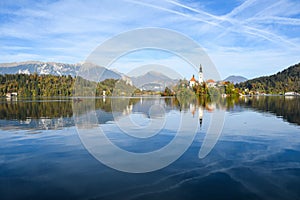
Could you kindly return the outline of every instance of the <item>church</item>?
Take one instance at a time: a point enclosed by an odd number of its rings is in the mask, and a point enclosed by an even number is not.
[[[195,85],[200,84],[202,84],[204,81],[203,76],[202,65],[200,64],[198,75],[198,81],[196,80],[194,74],[193,76],[190,80],[189,82],[189,86],[192,87]]]

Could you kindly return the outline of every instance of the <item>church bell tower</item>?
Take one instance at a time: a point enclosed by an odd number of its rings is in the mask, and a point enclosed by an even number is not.
[[[198,73],[199,78],[198,81],[199,79],[199,84],[202,84],[204,82],[203,75],[202,66],[200,63],[199,71],[199,75]]]

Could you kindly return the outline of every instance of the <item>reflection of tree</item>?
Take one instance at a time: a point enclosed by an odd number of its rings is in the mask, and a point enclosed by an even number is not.
[[[45,100],[47,101],[21,101],[13,102],[9,101],[0,103],[0,119],[5,119],[9,120],[14,119],[21,120],[25,120],[29,118],[37,119],[42,118],[50,118],[71,117],[72,115],[72,105],[70,100],[59,100],[53,101],[49,100],[49,101]]]
[[[80,113],[88,112],[93,110],[96,109],[96,110],[100,109],[106,112],[111,112],[113,111],[122,112],[126,109],[128,105],[132,105],[135,104],[140,101],[139,98],[125,98],[108,97],[104,98],[90,98],[84,99],[80,102],[75,102],[76,106],[79,107]],[[111,106],[114,105],[113,107]]]
[[[135,104],[141,100],[138,98],[112,98],[111,101],[111,111],[116,112],[125,112],[125,114],[127,109],[128,111],[128,107],[132,107]]]
[[[211,100],[213,99],[208,96],[197,96],[193,94],[193,95],[188,96],[184,97],[177,96],[177,97],[164,98],[166,105],[176,108],[183,111],[188,111],[190,108],[191,103],[197,107],[201,107],[205,108],[214,101]]]
[[[294,98],[290,98],[275,96],[266,97],[260,96],[261,97],[257,97],[242,99],[235,103],[240,105],[244,107],[250,108],[258,111],[267,112],[274,114],[277,116],[281,116],[282,117],[289,122],[294,123],[300,125],[300,99],[296,97]]]
[[[73,116],[72,99],[66,99],[60,100],[52,99],[43,99],[39,100],[23,100],[14,102],[12,101],[5,101],[0,104],[0,119],[13,120],[25,120],[29,118],[32,119],[50,118],[71,117]],[[91,99],[87,98],[85,99],[81,99],[81,101],[74,101],[73,103],[76,108],[77,114],[84,114],[91,111],[100,109],[106,112],[112,112],[112,102],[112,98],[107,98],[103,99],[101,98]],[[133,105],[140,101],[139,98],[114,98],[113,102],[115,105],[115,111],[122,112],[127,109],[128,105]]]
[[[72,106],[72,99],[53,100],[49,99],[39,100],[23,100],[14,102],[12,101],[3,101],[0,105],[0,119],[9,120],[19,120],[23,121],[27,119],[53,119],[66,118],[71,119],[75,113],[77,116],[84,115],[90,112],[96,111],[98,116],[100,112],[106,115],[111,115],[113,111],[120,114],[118,115],[127,115],[133,112],[140,112],[148,115],[148,111],[151,106],[155,104],[159,104],[163,106],[166,112],[173,110],[190,111],[195,114],[195,110],[200,108],[204,110],[211,111],[215,109],[232,110],[238,110],[237,107],[244,107],[263,112],[268,112],[282,117],[289,122],[300,125],[300,103],[299,98],[293,98],[289,99],[284,97],[261,97],[243,98],[210,98],[206,96],[195,97],[191,96],[191,98],[170,97],[162,98],[118,98],[114,97],[110,98],[85,98],[80,101],[74,101]]]

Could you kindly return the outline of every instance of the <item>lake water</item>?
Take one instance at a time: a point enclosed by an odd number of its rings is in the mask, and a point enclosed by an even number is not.
[[[231,99],[203,100],[180,102],[173,98],[110,98],[93,100],[89,99],[73,100],[68,98],[58,99],[54,98],[33,100],[27,99],[10,100],[0,99],[0,199],[290,199],[300,199],[300,99],[289,97],[258,97]],[[109,167],[96,159],[81,141],[83,135],[78,132],[89,125],[81,122],[87,119],[87,113],[93,113],[97,120],[96,124],[104,131],[108,139],[120,148],[137,154],[155,151],[171,143],[180,127],[186,122],[190,123],[190,127],[195,127],[195,135],[192,142],[177,160],[162,169],[146,173],[127,173]],[[224,113],[224,125],[215,145],[204,158],[200,158],[199,153],[210,128],[216,126],[212,123],[214,114],[218,112]],[[173,148],[174,152],[186,144],[178,142]],[[118,155],[110,155],[112,162],[118,162]],[[100,145],[100,152],[112,153]],[[127,163],[129,167],[140,167],[131,165]],[[223,124],[220,120],[218,126]]]

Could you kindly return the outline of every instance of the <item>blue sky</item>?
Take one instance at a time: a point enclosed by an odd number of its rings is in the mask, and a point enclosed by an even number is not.
[[[225,1],[211,0],[160,0],[97,0],[85,1],[63,0],[54,1],[10,0],[1,0],[0,5],[0,62],[9,62],[33,60],[72,63],[84,61],[89,54],[99,45],[106,40],[120,33],[137,28],[152,27],[168,28],[182,33],[196,41],[208,54],[223,78],[232,74],[245,76],[249,78],[276,73],[284,68],[300,62],[300,0],[229,0]]]

